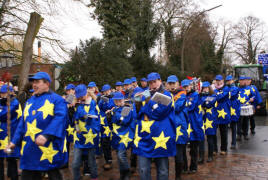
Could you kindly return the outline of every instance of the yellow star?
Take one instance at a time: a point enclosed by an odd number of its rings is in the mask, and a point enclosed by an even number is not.
[[[38,111],[44,112],[43,113],[43,119],[46,119],[48,115],[49,115],[53,116],[54,114],[54,104],[49,102],[49,100],[47,99],[42,107],[37,110]]]
[[[117,131],[120,127],[120,126],[114,123],[113,124],[113,132],[116,134],[118,134],[118,131]]]
[[[22,115],[22,109],[20,103],[17,110],[16,109],[17,115],[17,119],[19,119]]]
[[[135,134],[134,143],[137,148],[138,146],[138,144],[141,139],[141,137],[139,137],[138,132],[138,125],[136,125]]]
[[[181,131],[181,126],[178,126],[176,129],[176,142],[178,140],[179,136],[182,136],[183,134]]]
[[[225,119],[225,117],[227,114],[224,110],[224,109],[220,110],[216,110],[218,111],[218,117],[223,117],[221,118]]]
[[[58,151],[53,149],[53,145],[52,142],[51,142],[48,147],[40,146],[38,146],[41,151],[42,151],[42,155],[40,159],[40,161],[45,160],[47,159],[52,165],[53,159],[53,158],[58,152]]]
[[[240,91],[238,95],[238,100],[241,100],[240,92],[241,93]]]
[[[188,135],[189,138],[191,133],[192,132],[194,131],[192,130],[191,127],[190,123],[189,123],[187,131]]]
[[[141,133],[144,132],[151,133],[150,129],[153,124],[155,121],[154,120],[150,121],[146,121],[142,120],[141,123],[141,128],[142,126]]]
[[[8,144],[8,136],[6,136],[4,140],[0,140],[0,150],[4,150]]]
[[[0,132],[2,132],[3,131],[0,127]]]
[[[75,130],[74,135],[73,142],[76,143],[74,142],[79,141],[79,138],[77,136],[77,132]]]
[[[207,117],[206,120],[205,124],[206,128],[206,129],[210,128],[214,128],[213,127],[212,125],[213,121],[210,121]]]
[[[35,139],[36,134],[40,133],[41,131],[42,133],[42,130],[36,127],[38,126],[36,125],[37,123],[35,118],[33,122],[32,120],[32,123],[27,122],[27,130],[25,136],[26,138],[26,136],[30,136],[30,137],[34,143]]]
[[[123,143],[125,146],[126,147],[129,145],[127,144],[133,140],[130,138],[129,137],[129,132],[128,132],[124,135],[119,135],[121,139],[119,143]]]
[[[74,128],[69,125],[67,129],[65,130],[68,132],[68,136],[69,136],[73,135],[74,129]]]
[[[87,132],[87,130],[85,126],[86,126],[86,122],[84,122],[80,120],[79,119],[79,123],[78,126],[80,131],[83,132]]]
[[[92,129],[90,129],[87,134],[83,134],[83,136],[84,136],[86,140],[85,139],[85,144],[89,143],[90,142],[93,146],[94,144],[94,140],[93,142],[94,138],[98,135],[97,134],[93,134],[93,133]]]
[[[109,126],[104,126],[102,127],[106,130],[104,130],[104,134],[107,136],[109,136],[110,132],[111,132]]]
[[[248,96],[250,95],[250,89],[246,90],[245,89],[244,94]]]
[[[243,105],[246,101],[246,98],[244,97],[242,98],[240,98],[240,101]]]
[[[146,102],[144,101],[142,101],[142,106],[145,106]]]
[[[66,152],[67,152],[67,140],[65,136],[63,148],[63,153]]]
[[[104,121],[105,119],[105,115],[103,118],[100,114],[100,123],[101,125],[105,125]]]
[[[199,114],[204,112],[203,111],[203,110],[201,105],[198,106],[199,110]]]
[[[32,104],[29,104],[27,103],[24,109],[24,113],[23,111],[24,115],[24,119],[25,121],[28,115],[29,117],[29,110]]]
[[[98,106],[99,105],[96,105],[96,109],[99,115],[100,112],[100,110]]]
[[[206,112],[212,114],[212,108],[208,108],[207,107]]]
[[[216,100],[215,105],[216,108],[218,106],[218,102]]]
[[[252,87],[252,90],[255,94],[255,88]]]
[[[90,105],[85,105],[84,108],[85,112],[88,113],[90,108]]]
[[[231,107],[230,112],[231,110],[231,117],[232,115],[236,116],[236,114],[235,109]]]
[[[171,137],[165,137],[164,132],[162,131],[159,137],[152,137],[152,138],[155,142],[156,144],[154,148],[155,149],[159,148],[160,147],[164,148],[162,149],[167,149],[166,143],[167,143],[170,138]]]
[[[202,129],[205,134],[205,127],[203,122]]]
[[[26,141],[22,141],[20,154],[23,155],[25,144],[26,146]]]

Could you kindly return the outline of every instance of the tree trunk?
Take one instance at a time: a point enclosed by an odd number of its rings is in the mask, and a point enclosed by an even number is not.
[[[19,92],[21,92],[28,81],[28,75],[30,68],[32,59],[33,51],[33,43],[36,36],[39,31],[41,25],[43,21],[43,18],[38,13],[34,12],[30,14],[30,21],[29,19],[27,30],[24,38],[23,45],[22,59],[21,70],[19,80]]]

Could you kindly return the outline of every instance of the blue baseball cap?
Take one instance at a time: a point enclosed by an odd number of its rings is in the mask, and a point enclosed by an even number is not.
[[[184,79],[181,83],[181,85],[182,87],[189,86],[191,82],[190,80],[186,79]]]
[[[126,85],[128,85],[132,83],[131,79],[125,79],[123,84]]]
[[[239,80],[246,80],[246,77],[244,76],[240,76]]]
[[[233,80],[233,76],[229,75],[228,75],[225,80],[228,81]]]
[[[202,83],[202,87],[209,87],[210,85],[210,83],[206,81]]]
[[[87,89],[86,85],[82,84],[79,84],[79,85],[75,87],[75,94],[76,98],[79,98],[85,96],[87,93]]]
[[[131,81],[133,82],[137,82],[137,81],[136,77],[131,77]]]
[[[174,83],[178,81],[178,80],[177,76],[173,75],[169,76],[167,79],[167,83],[172,82]]]
[[[143,77],[143,79],[142,77],[140,81],[144,81],[147,82],[147,79]]]
[[[123,86],[123,83],[119,81],[118,82],[117,81],[115,85],[118,86]]]
[[[105,84],[105,86],[104,84],[101,90],[103,92],[111,89],[111,86],[109,84]]]
[[[216,75],[215,80],[223,80],[223,76],[221,75]]]
[[[119,100],[124,99],[124,95],[120,92],[114,92],[113,94],[113,98],[111,99],[115,100]]]
[[[92,83],[91,81],[88,85],[89,88],[94,87],[96,87],[96,83],[92,81]]]
[[[246,78],[246,80],[251,80],[252,78],[248,76],[244,78]]]
[[[138,87],[137,87],[135,88],[134,89],[132,95],[133,98],[136,94],[144,91],[142,88]]]
[[[13,92],[13,90],[12,86],[7,86],[9,85],[5,84],[1,86],[0,93],[7,93],[8,89],[9,89],[10,92]]]
[[[29,78],[30,81],[44,79],[51,83],[51,79],[48,73],[44,72],[37,72],[35,75]]]
[[[160,73],[153,72],[149,74],[148,73],[147,80],[148,81],[153,81],[154,80],[161,79],[160,75],[158,74]]]
[[[65,89],[66,90],[75,89],[75,85],[71,84],[68,84]]]

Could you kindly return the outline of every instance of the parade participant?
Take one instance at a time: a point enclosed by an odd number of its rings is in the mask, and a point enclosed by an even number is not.
[[[99,121],[98,116],[98,111],[96,107],[96,103],[93,98],[89,96],[87,92],[87,87],[83,84],[79,84],[75,89],[75,94],[78,101],[80,102],[78,106],[74,115],[75,124],[74,143],[74,154],[72,166],[74,180],[80,180],[80,168],[82,160],[83,151],[86,149],[88,152],[88,161],[90,169],[91,175],[91,179],[97,179],[98,175],[95,154],[95,150],[98,145],[98,136],[100,129]]]
[[[197,165],[198,151],[198,146],[200,141],[204,140],[204,131],[202,115],[203,112],[201,104],[201,100],[199,94],[195,91],[191,85],[191,81],[187,79],[186,79],[181,82],[181,85],[186,92],[187,93],[186,98],[187,98],[186,103],[186,108],[188,112],[188,127],[187,131],[190,143],[190,152],[191,160],[190,169],[190,173],[193,173],[197,172],[198,164]]]
[[[5,84],[1,86],[0,93],[1,97],[0,102],[0,180],[4,180],[4,168],[5,170],[4,161],[6,158],[7,166],[7,176],[12,180],[16,180],[18,179],[18,175],[17,160],[20,156],[20,146],[18,146],[9,154],[5,153],[4,150],[8,144],[8,138],[13,138],[15,131],[20,120],[21,120],[22,112],[21,106],[19,102],[14,96],[10,96],[10,122],[11,137],[8,137],[7,117],[8,109],[7,105],[8,87],[10,92],[13,91],[11,86],[9,86]]]
[[[133,88],[131,79],[125,79],[123,84],[124,84],[125,99],[131,99],[131,98],[134,88]]]
[[[67,163],[68,159],[66,144],[66,134],[65,130],[67,124],[66,120],[68,117],[67,106],[63,98],[49,90],[49,88],[51,81],[50,76],[44,72],[39,72],[29,79],[34,82],[33,83],[34,94],[26,103],[22,116],[23,120],[20,121],[12,140],[5,150],[14,149],[16,145],[22,144],[21,151],[20,168],[22,169],[21,180],[41,180],[41,174],[43,170],[48,173],[49,179],[62,179],[59,169],[62,166]]]
[[[93,98],[95,102],[98,102],[99,101],[99,97],[102,95],[100,94],[95,82],[94,83],[93,81],[89,83],[88,86],[88,92],[92,98]]]
[[[145,78],[141,78],[140,82],[142,90],[143,89],[144,90],[148,90],[147,79]]]
[[[223,75],[217,75],[215,78],[216,82],[215,87],[216,88],[214,91],[216,95],[217,101],[215,106],[218,114],[217,121],[218,126],[220,130],[221,142],[221,150],[220,154],[222,155],[226,155],[227,154],[228,138],[228,125],[231,121],[230,107],[229,92],[229,87],[224,85]]]
[[[121,92],[124,96],[125,93],[123,89],[123,83],[119,81],[118,82],[117,81],[115,85],[116,91]]]
[[[204,112],[203,118],[205,129],[205,133],[207,137],[208,147],[208,157],[207,162],[211,162],[213,159],[214,146],[216,145],[214,141],[217,137],[216,138],[217,130],[217,126],[216,122],[217,118],[217,114],[215,106],[216,100],[216,96],[209,82],[203,82],[202,84],[201,97],[202,101],[202,105]]]
[[[135,109],[133,105],[131,104],[125,104],[124,97],[124,95],[120,92],[115,92],[113,98],[112,98],[116,106],[113,110],[112,113],[113,132],[112,139],[112,146],[116,151],[119,165],[120,173],[120,180],[128,180],[130,175],[130,170],[129,163],[128,163],[126,150],[130,147],[133,141],[135,130],[135,112],[136,114]]]
[[[239,95],[238,99],[240,100],[241,105],[241,109],[248,105],[249,109],[253,107],[251,106],[254,101],[255,97],[255,94],[250,86],[247,85],[247,77],[243,76],[241,76],[239,80],[240,87],[239,91]],[[238,133],[237,141],[241,141],[242,135],[243,135],[245,140],[246,140],[250,139],[248,138],[249,120],[251,115],[243,115],[241,112],[240,118],[238,122],[237,135]]]
[[[179,83],[178,78],[174,75],[172,75],[167,78],[167,90],[168,90],[172,93],[174,100],[175,106],[176,136],[176,147],[177,151],[175,159],[175,166],[176,180],[182,179],[181,178],[181,174],[183,170],[184,166],[184,164],[187,164],[186,147],[187,142],[188,140],[188,136],[187,132],[188,124],[187,120],[188,118],[188,113],[186,107],[185,108],[186,102],[186,91],[182,89],[179,88]]]
[[[230,75],[225,78],[227,86],[229,86],[230,92],[229,97],[230,95],[230,106],[231,122],[232,136],[231,149],[236,149],[236,139],[237,127],[237,123],[239,119],[240,115],[240,102],[238,98],[239,96],[239,88],[235,86],[235,84],[232,76]]]
[[[137,87],[138,87],[138,85],[136,77],[131,77],[132,84],[131,82],[131,84],[134,89]]]
[[[113,101],[112,98],[111,89],[110,85],[106,84],[104,84],[101,90],[103,94],[100,98],[99,104],[98,105],[100,110],[100,114],[101,134],[101,141],[102,149],[104,154],[105,162],[106,162],[103,167],[106,170],[108,170],[112,168],[112,161],[111,146],[111,142],[110,142],[112,126],[111,121],[111,115],[110,113],[113,107],[115,106]]]
[[[164,89],[159,73],[151,72],[147,77],[149,84],[150,93],[149,96],[142,94],[141,99],[142,97],[141,105],[138,114],[137,118],[137,122],[134,141],[134,147],[133,151],[138,155],[139,172],[141,180],[146,180],[151,179],[151,164],[153,160],[156,164],[157,176],[157,180],[167,180],[169,175],[169,166],[168,157],[175,156],[176,154],[176,129],[174,119],[174,107],[172,101],[171,94]],[[157,102],[153,101],[155,94],[159,96],[165,100],[165,104],[163,101]]]
[[[256,94],[253,96],[255,96],[253,104],[254,108],[254,110],[259,109],[260,109],[260,104],[262,103],[262,99],[258,90],[256,86],[252,84],[251,85],[252,79],[251,77],[247,77],[246,82],[246,84],[252,88],[252,91]],[[255,120],[254,116],[256,112],[255,110],[254,113],[251,117],[250,115],[250,129],[252,134],[254,135],[255,133]]]

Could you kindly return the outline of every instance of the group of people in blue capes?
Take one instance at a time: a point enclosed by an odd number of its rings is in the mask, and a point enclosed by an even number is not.
[[[59,169],[71,166],[73,179],[77,180],[81,178],[81,164],[85,166],[92,179],[98,179],[98,165],[95,157],[103,154],[105,161],[103,168],[107,170],[112,168],[112,150],[115,150],[119,167],[120,179],[125,180],[130,179],[132,174],[138,172],[140,180],[151,180],[151,163],[155,162],[158,180],[169,180],[169,158],[175,158],[175,171],[177,180],[181,179],[181,173],[197,173],[198,165],[205,162],[205,138],[207,141],[207,149],[208,153],[207,162],[213,161],[213,156],[218,154],[217,133],[219,129],[220,141],[220,155],[226,155],[228,148],[228,128],[231,127],[231,149],[236,149],[236,141],[248,140],[249,126],[252,134],[255,134],[254,112],[263,101],[256,87],[251,84],[251,77],[240,76],[238,87],[233,77],[229,75],[224,78],[222,75],[217,75],[212,83],[205,81],[201,83],[198,91],[193,80],[185,79],[180,82],[176,75],[169,76],[164,84],[159,73],[153,72],[141,79],[139,87],[135,77],[116,83],[114,91],[109,84],[103,85],[100,93],[95,82],[90,82],[87,86],[83,84],[76,85],[68,84],[65,88],[66,93],[63,97],[49,90],[51,82],[50,76],[44,72],[39,72],[29,79],[32,83],[33,93],[24,105],[23,110],[13,91],[12,86],[2,85],[0,89],[0,180],[4,179],[4,163],[6,158],[8,170],[7,176],[14,180],[18,179],[18,171],[17,162],[19,158],[22,180],[42,179],[43,173],[47,174],[50,179],[63,179]],[[72,144],[73,148],[73,156],[72,165],[68,163]],[[187,146],[190,146],[190,164],[188,164]],[[8,108],[10,112],[10,123],[7,122]],[[131,151],[130,162],[127,155],[127,151]],[[10,106],[6,103],[10,95]]]

